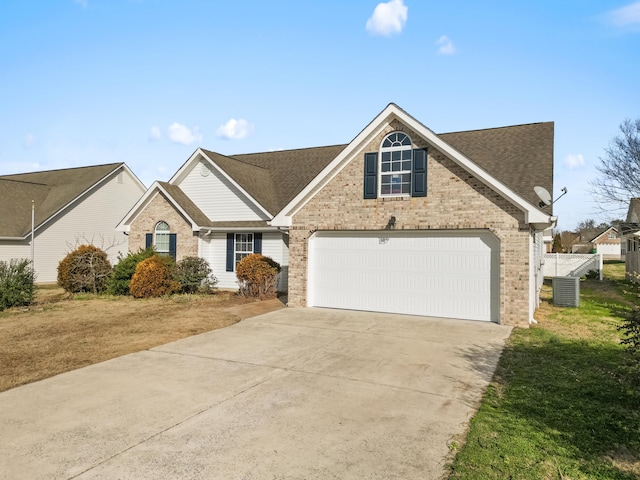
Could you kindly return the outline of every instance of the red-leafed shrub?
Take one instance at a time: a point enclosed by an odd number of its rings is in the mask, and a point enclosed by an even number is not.
[[[159,297],[172,294],[180,291],[181,287],[180,283],[175,280],[174,272],[175,264],[170,257],[155,255],[138,263],[131,279],[129,288],[131,295],[137,298]]]
[[[112,268],[107,256],[106,252],[93,245],[80,245],[77,249],[69,253],[64,259],[59,262],[57,281],[59,286],[72,293],[84,292],[99,293],[103,292],[106,288],[112,271]]]
[[[250,254],[239,262],[236,267],[236,273],[238,280],[240,294],[246,297],[257,297],[263,299],[276,297],[276,293],[278,275],[281,269],[280,265],[270,258],[259,254]]]

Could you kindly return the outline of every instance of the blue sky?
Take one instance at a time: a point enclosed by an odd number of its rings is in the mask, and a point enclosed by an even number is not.
[[[148,187],[154,180],[168,180],[198,146],[228,154],[348,143],[390,102],[394,102],[437,133],[546,121],[555,121],[555,197],[564,186],[570,192],[555,205],[560,229],[571,229],[584,218],[600,219],[588,188],[599,158],[625,118],[640,118],[640,1],[571,0],[434,2],[421,0],[364,1],[327,1],[83,0],[5,0],[0,3],[0,174],[53,169],[124,161]]]

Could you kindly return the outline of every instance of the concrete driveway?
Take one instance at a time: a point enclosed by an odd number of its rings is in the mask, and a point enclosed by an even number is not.
[[[0,478],[5,479],[318,479],[440,479],[451,439],[464,431],[491,377],[510,328],[489,323],[334,310],[289,308],[248,319],[235,325],[77,370],[0,394]]]

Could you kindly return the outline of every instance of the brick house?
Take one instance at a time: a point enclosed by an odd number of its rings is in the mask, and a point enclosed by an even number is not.
[[[538,185],[553,191],[553,122],[437,135],[396,105],[391,103],[347,145],[229,156],[198,149],[168,182],[155,182],[117,227],[129,234],[130,249],[152,244],[177,258],[195,253],[209,261],[221,287],[236,288],[234,264],[247,254],[259,251],[284,265],[280,288],[288,291],[289,306],[315,306],[491,321],[511,325],[528,326],[537,305],[542,276],[543,231],[556,223],[549,207],[540,208],[533,187]]]

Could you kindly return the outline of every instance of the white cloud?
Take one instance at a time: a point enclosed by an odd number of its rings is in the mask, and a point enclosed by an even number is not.
[[[564,165],[570,170],[577,169],[584,166],[585,162],[584,158],[582,154],[570,154],[565,157],[564,161]]]
[[[402,31],[406,23],[408,15],[408,7],[404,5],[403,0],[392,0],[380,3],[376,6],[372,15],[367,21],[366,26],[367,31],[375,35],[379,35],[388,36]]]
[[[253,126],[243,119],[239,119],[237,120],[232,118],[225,124],[220,126],[216,131],[216,136],[226,139],[238,140],[248,137],[253,131]]]
[[[149,138],[152,140],[156,141],[162,139],[162,133],[159,127],[155,126],[152,126],[149,133]]]
[[[623,7],[612,11],[608,15],[609,19],[613,25],[618,27],[635,26],[640,26],[640,0]]]
[[[438,47],[438,54],[445,55],[453,55],[456,51],[455,47],[452,42],[447,35],[443,35],[435,42]]]
[[[187,127],[176,122],[174,122],[168,129],[168,136],[171,141],[185,145],[190,145],[197,142],[202,142],[202,135],[198,131],[198,127],[195,127],[193,131],[192,131]]]
[[[29,134],[26,134],[24,138],[23,137],[22,145],[24,149],[27,149],[31,147],[37,143],[37,139],[35,135],[31,133],[27,133]]]
[[[87,8],[88,4],[88,0],[74,0],[76,4],[80,5],[83,8]]]

